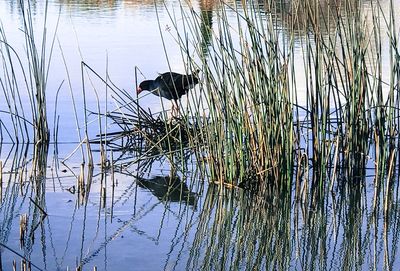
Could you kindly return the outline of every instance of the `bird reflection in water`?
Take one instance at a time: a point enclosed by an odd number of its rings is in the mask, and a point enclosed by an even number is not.
[[[183,202],[195,207],[197,203],[198,196],[197,193],[190,191],[186,183],[181,181],[181,179],[177,176],[156,176],[147,179],[140,177],[137,178],[137,182],[139,186],[148,190],[154,195],[161,201],[178,202]]]

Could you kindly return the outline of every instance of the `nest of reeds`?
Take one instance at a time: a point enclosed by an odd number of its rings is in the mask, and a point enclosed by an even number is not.
[[[117,99],[119,106],[115,111],[99,114],[111,120],[108,125],[112,127],[113,131],[100,134],[91,143],[104,143],[112,149],[116,151],[127,152],[135,152],[141,156],[153,157],[159,155],[171,154],[178,150],[187,150],[192,149],[193,145],[201,143],[200,133],[203,125],[203,121],[189,117],[183,113],[178,117],[167,118],[166,112],[152,113],[140,106],[136,99],[132,98],[127,92],[120,90]]]

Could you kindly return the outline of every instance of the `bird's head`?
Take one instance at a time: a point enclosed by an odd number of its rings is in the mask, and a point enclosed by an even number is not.
[[[142,81],[139,85],[136,90],[137,95],[139,95],[142,91],[147,90],[151,90],[153,80],[144,80],[146,81]]]
[[[139,86],[141,85],[139,85],[136,90],[137,95],[138,95],[144,90]]]

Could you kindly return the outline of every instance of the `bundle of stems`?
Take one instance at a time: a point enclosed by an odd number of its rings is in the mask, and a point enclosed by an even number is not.
[[[214,22],[209,20],[206,12],[199,14],[193,9],[189,10],[182,8],[183,28],[187,29],[193,37],[179,35],[178,20],[174,21],[177,28],[177,41],[181,47],[183,57],[199,62],[203,73],[202,84],[203,101],[194,116],[202,116],[206,110],[208,120],[203,133],[207,161],[211,181],[223,184],[238,185],[246,187],[262,183],[280,190],[286,190],[292,179],[293,167],[294,129],[292,106],[293,84],[289,75],[295,70],[290,64],[293,51],[293,41],[284,39],[276,26],[276,19],[270,14],[265,14],[261,7],[252,2],[242,6],[243,12],[239,12],[239,7],[221,3],[215,7]],[[236,15],[236,22],[229,19],[228,13]]]
[[[199,90],[189,93],[189,104],[178,121],[166,121],[147,112],[136,103],[124,113],[117,112],[107,114],[123,131],[112,134],[111,142],[132,136],[121,148],[134,149],[138,154],[165,155],[173,162],[173,153],[181,153],[187,149],[193,150],[198,166],[203,168],[209,177],[210,182],[247,188],[255,187],[270,191],[289,192],[294,179],[311,196],[312,202],[322,200],[328,191],[341,188],[339,180],[355,186],[364,185],[368,165],[374,165],[376,196],[382,192],[381,188],[385,186],[385,194],[390,196],[398,153],[399,138],[396,128],[399,124],[398,69],[398,45],[393,11],[386,13],[378,3],[369,3],[367,14],[359,1],[323,2],[310,0],[305,2],[296,1],[285,3],[247,1],[233,5],[223,2],[216,3],[211,7],[200,4],[200,12],[181,3],[180,16],[167,10],[176,33],[172,34],[181,50],[182,62],[186,63],[188,72],[197,66],[201,71]],[[384,81],[382,73],[383,64],[390,62],[389,81]],[[388,39],[389,59],[384,59],[382,51]],[[132,98],[127,96],[119,104],[129,104]],[[303,66],[297,64],[299,56],[303,58]],[[382,34],[382,23],[386,25],[387,32]]]
[[[212,8],[200,4],[200,12],[193,7],[187,8],[182,5],[180,17],[170,13],[171,20],[176,30],[175,37],[181,49],[183,60],[191,66],[198,65],[203,73],[201,88],[204,94],[193,116],[202,116],[206,111],[208,119],[202,133],[208,169],[213,182],[247,186],[253,183],[267,185],[265,189],[289,190],[295,170],[301,180],[310,180],[313,198],[318,199],[340,179],[356,185],[364,184],[366,166],[374,156],[377,178],[376,186],[386,176],[392,178],[395,166],[398,117],[398,49],[394,13],[384,11],[379,3],[363,3],[359,1],[342,1],[338,2],[309,0],[286,3],[246,1],[232,4],[218,1]],[[382,66],[388,62],[391,66],[388,83],[383,80]],[[385,44],[388,39],[389,59],[384,59],[382,48]],[[296,58],[303,56],[303,67],[299,70]],[[305,102],[299,103],[301,94],[305,96]]]
[[[0,49],[2,65],[4,71],[1,81],[1,87],[5,101],[7,102],[7,110],[2,110],[3,113],[8,113],[10,117],[10,127],[14,130],[8,133],[11,141],[18,143],[30,142],[33,128],[33,141],[36,143],[47,144],[49,141],[49,132],[47,116],[46,97],[46,90],[50,67],[50,63],[53,49],[55,33],[48,50],[48,30],[47,25],[48,1],[44,2],[44,15],[42,28],[38,30],[33,20],[32,2],[20,0],[18,3],[21,13],[21,27],[25,40],[25,51],[21,51],[9,44],[4,27],[0,25],[1,45]],[[29,101],[24,101],[25,91]],[[30,113],[27,112],[26,108],[30,108]],[[57,25],[54,31],[57,32]],[[41,38],[40,42],[37,38]]]

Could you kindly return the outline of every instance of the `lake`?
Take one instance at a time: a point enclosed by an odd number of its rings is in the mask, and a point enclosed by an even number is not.
[[[377,162],[371,158],[376,150],[371,147],[363,176],[361,185],[341,185],[339,181],[330,180],[325,194],[307,196],[310,188],[306,182],[298,181],[305,172],[293,171],[293,182],[285,196],[272,193],[260,194],[232,185],[214,185],[208,178],[209,168],[199,168],[194,161],[202,160],[191,151],[178,171],[164,155],[141,160],[137,153],[105,145],[105,150],[98,144],[92,143],[93,168],[89,166],[90,156],[86,145],[89,140],[97,141],[99,134],[118,132],[118,127],[96,113],[120,109],[115,94],[110,88],[125,90],[136,101],[136,81],[152,79],[169,70],[184,73],[193,68],[185,62],[187,58],[177,43],[178,36],[174,23],[185,21],[181,12],[201,14],[203,23],[217,32],[220,4],[211,0],[186,2],[174,1],[74,1],[52,0],[48,2],[46,54],[48,58],[53,44],[46,88],[47,108],[51,141],[40,185],[32,173],[34,153],[33,132],[14,129],[11,109],[4,93],[13,89],[14,84],[6,80],[10,66],[2,64],[0,80],[3,92],[0,96],[1,144],[0,149],[1,171],[0,242],[0,270],[12,270],[14,260],[17,268],[29,261],[31,270],[87,270],[184,270],[398,270],[400,266],[398,251],[400,227],[398,188],[398,162],[394,163],[394,183],[386,189],[385,182],[387,175],[375,176]],[[2,59],[7,59],[4,44],[9,44],[21,57],[21,66],[30,66],[23,56],[27,47],[22,25],[24,9],[19,2],[2,0],[0,4]],[[299,24],[292,38],[296,76],[298,106],[308,106],[307,85],[310,78],[305,65],[304,36],[308,30]],[[303,16],[290,9],[290,1],[269,10],[266,3],[258,3],[266,20],[273,20],[280,40],[287,40],[293,21],[285,20],[287,13],[296,18]],[[41,43],[46,1],[30,1],[36,43]],[[31,115],[30,98],[20,68],[16,66],[16,77],[21,95],[16,107],[29,119]],[[153,113],[172,108],[170,104],[155,95],[141,95],[139,105]],[[227,21],[234,26],[238,20],[236,8],[242,15],[246,1],[229,1],[221,5],[226,9]],[[388,70],[392,65],[384,17],[380,19],[381,25],[383,70]],[[188,44],[191,55],[200,68],[203,62],[194,52],[197,45],[210,55],[209,42],[204,37],[203,44]],[[377,6],[369,1],[361,1],[367,26],[376,23],[369,15]],[[339,23],[328,15],[320,32],[327,37]],[[183,38],[191,35],[187,24],[176,26]],[[391,1],[382,1],[381,7],[383,14],[389,14]],[[182,98],[182,107],[194,107],[192,98]],[[393,13],[399,14],[399,1],[394,1]],[[306,139],[298,144],[300,150],[309,144]],[[384,71],[382,81],[389,82],[391,77]],[[23,144],[15,144],[14,130]],[[377,188],[375,180],[381,179],[383,189]],[[234,43],[241,41],[232,29]],[[311,161],[311,150],[302,159]],[[192,96],[206,100],[199,91]],[[389,204],[385,196],[390,189],[391,195]],[[334,1],[322,3],[322,10]],[[106,163],[101,165],[104,150]],[[333,135],[325,142],[337,140]],[[386,86],[383,91],[387,94],[391,90]]]

